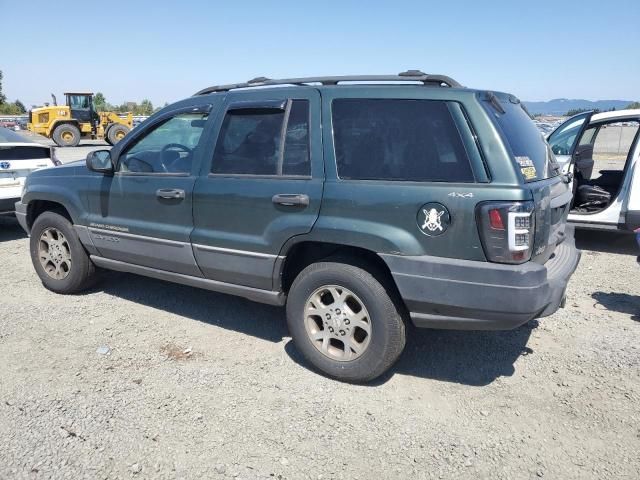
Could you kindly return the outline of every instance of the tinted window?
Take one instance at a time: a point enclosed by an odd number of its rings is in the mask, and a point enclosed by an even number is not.
[[[374,179],[414,181],[470,182],[474,179],[465,148],[449,109],[447,102],[422,100],[372,99],[340,99],[333,102],[332,109],[335,151],[339,177],[345,179]]]
[[[503,133],[503,138],[512,152],[514,159],[526,182],[545,179],[555,176],[559,173],[555,159],[551,149],[519,101],[511,100],[505,96],[493,95],[493,101],[486,100],[482,102],[489,113],[496,121]]]
[[[36,159],[50,158],[50,152],[49,148],[34,147],[22,146],[8,147],[0,145],[0,160],[13,160]]]
[[[306,100],[293,100],[286,132],[283,165],[282,173],[285,175],[310,176],[309,139],[309,102]]]
[[[287,116],[287,110],[268,108],[247,108],[227,111],[216,145],[211,173],[220,174],[273,175],[310,175],[309,156],[309,131],[308,126],[309,106],[307,100],[296,100],[291,102],[288,117],[287,129],[283,133],[283,125]],[[284,149],[281,145],[285,139]]]
[[[199,113],[186,113],[177,115],[161,123],[145,134],[139,139],[120,156],[118,170],[123,172],[150,173],[190,173],[194,152],[197,146],[204,127],[207,114]]]

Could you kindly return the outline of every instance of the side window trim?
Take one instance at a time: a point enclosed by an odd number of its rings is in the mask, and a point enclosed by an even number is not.
[[[283,173],[283,167],[286,144],[286,137],[287,131],[289,127],[289,121],[292,103],[293,103],[292,99],[288,99],[286,104],[285,109],[284,117],[282,122],[280,135],[279,146],[279,157],[277,163],[276,176],[281,177]]]
[[[491,180],[490,172],[480,144],[480,140],[472,123],[463,105],[456,101],[448,101],[449,108],[457,128],[463,141],[467,156],[470,162],[476,183],[489,183]]]

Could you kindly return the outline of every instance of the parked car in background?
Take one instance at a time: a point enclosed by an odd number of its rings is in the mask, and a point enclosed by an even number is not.
[[[61,164],[55,157],[53,148],[33,142],[9,129],[0,127],[0,214],[9,214],[14,212],[15,203],[20,199],[26,177],[33,171],[44,168],[55,166]]]
[[[563,172],[573,175],[573,185],[574,199],[568,219],[577,226],[592,229],[633,231],[640,226],[640,109],[597,113],[585,112],[568,119],[549,135],[548,141]]]
[[[16,210],[18,220],[31,237],[30,250],[35,271],[47,289],[64,294],[80,292],[94,281],[96,267],[124,271],[240,296],[268,304],[286,306],[289,329],[296,346],[317,369],[340,380],[363,382],[383,374],[396,360],[405,346],[407,323],[420,327],[477,330],[516,328],[534,318],[551,315],[564,304],[567,284],[581,257],[566,221],[572,195],[570,184],[558,170],[548,146],[517,98],[508,94],[465,88],[449,77],[412,71],[390,76],[321,77],[274,80],[259,78],[245,83],[207,88],[154,114],[110,150],[91,151],[85,164],[76,163],[31,174]]]

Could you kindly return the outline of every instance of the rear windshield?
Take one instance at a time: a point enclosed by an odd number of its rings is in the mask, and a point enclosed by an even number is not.
[[[40,147],[17,146],[7,147],[0,144],[0,160],[15,160],[40,159],[49,158],[49,149]]]
[[[555,158],[542,134],[535,125],[519,101],[513,97],[502,94],[494,94],[490,93],[482,97],[483,105],[498,125],[520,171],[525,181],[528,182],[546,179],[559,175],[559,170]]]

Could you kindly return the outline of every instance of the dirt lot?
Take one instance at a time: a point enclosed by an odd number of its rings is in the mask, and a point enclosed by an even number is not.
[[[567,308],[552,316],[509,332],[414,331],[399,362],[388,375],[368,386],[353,386],[331,381],[309,370],[288,338],[283,310],[231,297],[125,274],[105,273],[99,285],[85,295],[62,297],[42,288],[28,258],[28,240],[14,219],[0,217],[0,282],[2,293],[0,321],[0,478],[314,478],[505,478],[638,478],[640,470],[640,268],[635,262],[636,249],[632,237],[579,231],[578,244],[586,251],[570,286]],[[63,162],[85,157],[87,151],[103,145],[93,141],[86,147],[57,150]]]
[[[354,386],[331,381],[309,370],[288,339],[283,311],[236,298],[125,274],[106,273],[98,286],[83,296],[58,296],[42,288],[29,261],[26,237],[13,219],[0,219],[2,307],[0,314],[0,478],[361,478],[638,478],[640,465],[640,266],[635,263],[633,238],[581,232],[579,245],[587,250],[570,286],[568,306],[553,316],[512,331],[491,333],[430,331],[413,332],[404,355],[391,373],[370,386]]]

